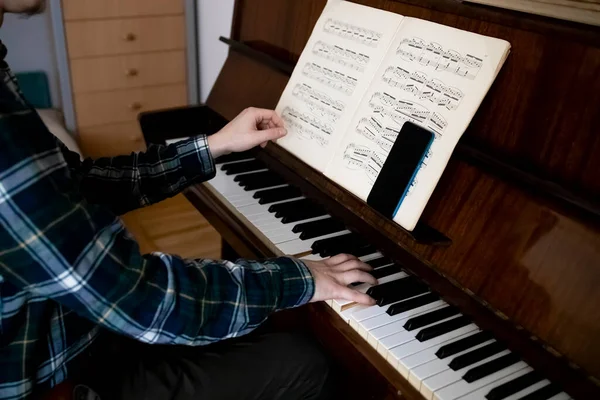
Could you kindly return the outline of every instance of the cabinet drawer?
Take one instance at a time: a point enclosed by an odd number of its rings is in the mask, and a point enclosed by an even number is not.
[[[185,49],[185,21],[183,16],[166,16],[164,17],[155,17],[92,21],[72,21],[65,24],[68,52],[71,59],[87,57],[139,53],[155,51]]]
[[[132,152],[143,151],[147,148],[140,128],[138,122],[129,122],[125,123],[113,124],[94,127],[82,128],[78,130],[78,139],[80,147],[84,156],[93,158],[104,157],[111,157],[119,155],[126,155]]]
[[[62,0],[64,20],[96,19],[146,16],[176,14],[183,14],[184,10],[183,0]]]
[[[169,84],[184,83],[186,79],[185,53],[180,50],[157,53],[151,53],[122,56],[112,56],[97,58],[76,59],[71,62],[71,76],[74,93],[83,93],[97,91],[120,89]]]
[[[187,105],[187,92],[185,84],[175,85],[150,87],[106,92],[99,92],[78,94],[74,96],[74,100],[78,124],[78,128],[120,122],[130,122],[137,121],[137,115],[142,112],[158,109]]]

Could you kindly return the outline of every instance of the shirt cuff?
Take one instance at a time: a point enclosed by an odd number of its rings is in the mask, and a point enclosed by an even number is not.
[[[200,135],[178,143],[176,147],[182,168],[186,175],[188,181],[195,181],[200,180],[204,181],[213,178],[216,174],[216,169],[214,159],[210,151],[208,144],[208,137],[205,135]]]
[[[315,290],[314,278],[312,274],[305,264],[301,260],[284,257],[273,260],[279,265],[282,276],[281,294],[279,297],[278,309],[284,309],[291,308],[303,305],[307,303],[313,298]]]

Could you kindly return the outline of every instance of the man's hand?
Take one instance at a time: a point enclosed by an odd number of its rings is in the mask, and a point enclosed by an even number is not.
[[[373,268],[351,255],[345,254],[340,254],[326,260],[320,261],[311,261],[303,260],[313,275],[315,283],[315,292],[313,297],[309,302],[315,302],[335,299],[352,301],[358,303],[368,305],[375,305],[375,300],[366,294],[359,292],[347,286],[355,282],[362,282],[372,284],[377,284],[377,279],[367,272]]]
[[[287,134],[283,121],[273,110],[254,108],[247,108],[221,130],[208,138],[209,147],[214,158],[233,152],[240,152],[248,150],[258,145],[264,147],[269,141],[279,139]]]

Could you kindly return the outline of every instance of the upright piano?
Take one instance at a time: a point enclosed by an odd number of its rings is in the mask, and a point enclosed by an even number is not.
[[[404,399],[600,399],[600,75],[600,27],[449,0],[358,0],[359,3],[510,41],[512,52],[456,149],[415,230],[408,232],[275,144],[219,159],[216,178],[188,189],[186,196],[224,237],[224,257],[265,258],[284,255],[317,259],[341,252],[352,253],[374,266],[380,285],[370,290],[379,301],[375,307],[358,307],[338,301],[310,305],[293,310],[293,320],[320,340],[348,381],[339,398]],[[214,131],[247,107],[274,108],[326,2],[322,0],[236,0],[232,36],[220,39],[231,50],[205,106],[196,110],[207,134]]]

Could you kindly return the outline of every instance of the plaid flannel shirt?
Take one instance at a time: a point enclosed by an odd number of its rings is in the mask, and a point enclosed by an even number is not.
[[[148,152],[104,159],[81,161],[79,155],[71,152],[50,133],[34,110],[26,104],[8,67],[4,63],[0,70],[0,399],[23,399],[62,382],[81,360],[82,354],[94,340],[110,331],[148,343],[202,345],[244,334],[254,329],[274,311],[307,303],[314,293],[312,274],[301,261],[285,257],[261,261],[220,262],[212,260],[185,260],[172,255],[159,253],[143,255],[117,215],[162,200],[179,192],[187,186],[214,176],[215,168],[205,137],[198,137],[168,146],[150,146]]]

